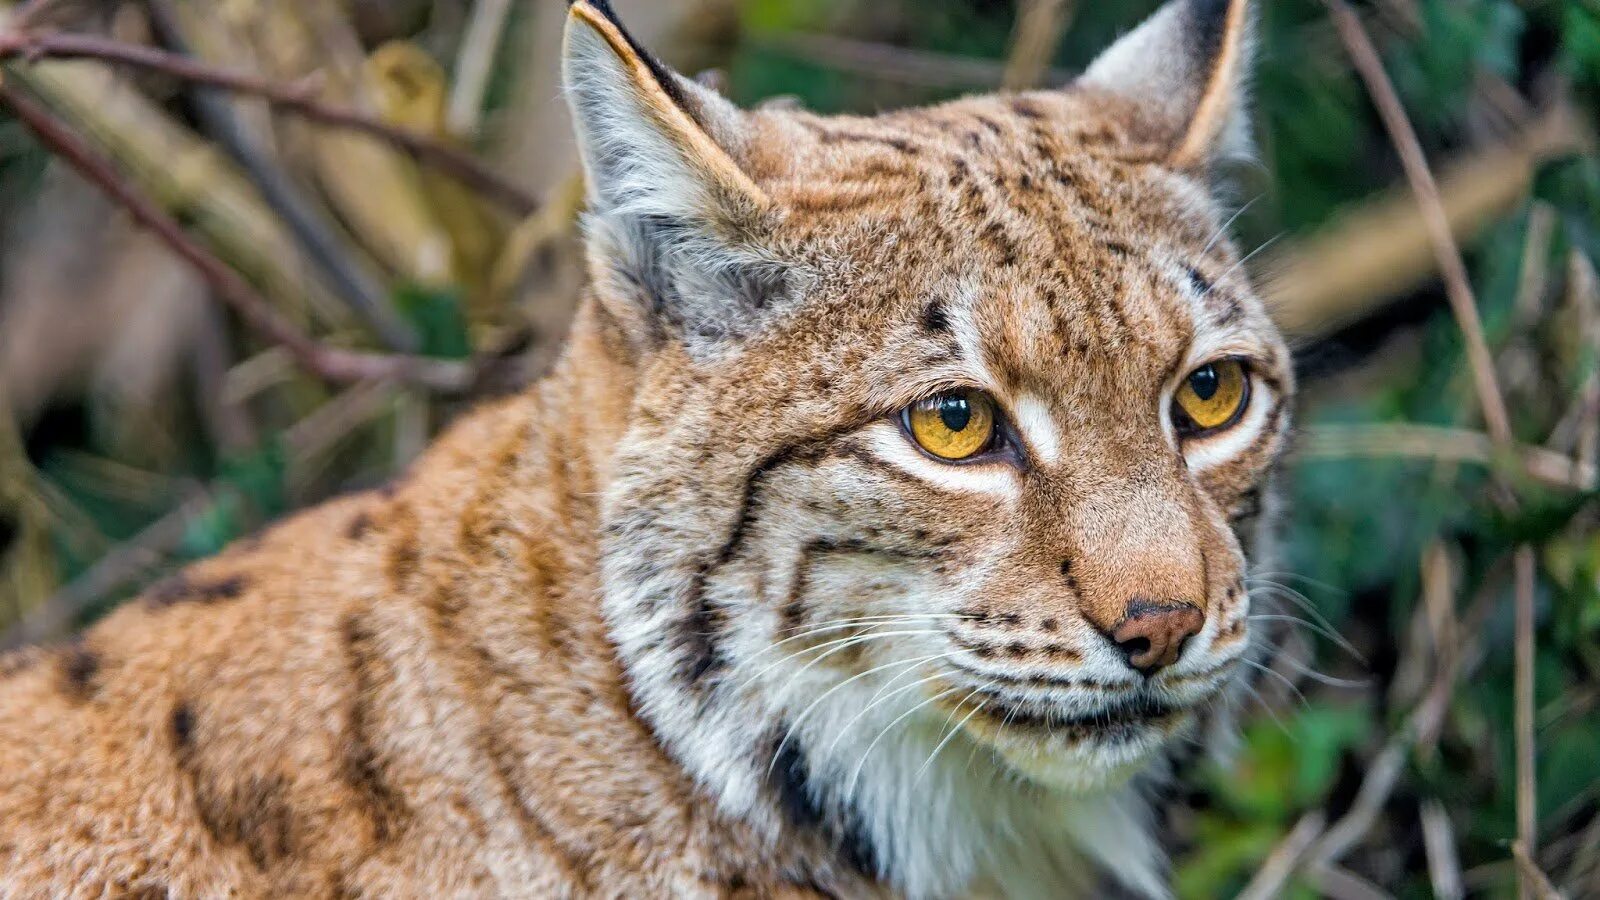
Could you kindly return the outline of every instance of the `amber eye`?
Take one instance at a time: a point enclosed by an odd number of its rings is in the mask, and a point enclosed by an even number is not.
[[[995,438],[996,424],[995,406],[992,399],[982,392],[971,390],[955,390],[934,395],[917,402],[907,409],[905,415],[906,428],[919,446],[936,458],[953,461],[967,459],[989,448]]]
[[[1179,386],[1174,399],[1174,420],[1181,435],[1189,436],[1213,431],[1232,425],[1241,415],[1248,402],[1249,380],[1244,364],[1236,359],[1225,359],[1205,364],[1191,372]]]

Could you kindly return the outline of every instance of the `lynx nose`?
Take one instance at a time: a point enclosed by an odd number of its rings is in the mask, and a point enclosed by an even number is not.
[[[1123,619],[1110,631],[1110,638],[1124,655],[1129,665],[1148,676],[1173,663],[1179,658],[1186,640],[1201,630],[1205,615],[1197,607],[1187,604],[1159,604],[1137,598],[1129,606]]]

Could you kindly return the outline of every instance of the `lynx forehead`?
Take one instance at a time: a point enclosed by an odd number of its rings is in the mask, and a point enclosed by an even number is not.
[[[1187,745],[1218,732],[1251,644],[1244,574],[1264,554],[1261,520],[1294,389],[1286,351],[1249,285],[1213,183],[1220,162],[1249,153],[1243,108],[1250,31],[1244,0],[1175,0],[1108,50],[1068,89],[980,97],[866,118],[737,107],[656,63],[601,1],[573,3],[562,64],[588,183],[587,244],[592,281],[563,360],[548,379],[455,425],[396,488],[316,508],[152,591],[65,650],[31,652],[0,665],[0,894],[659,896],[1092,896],[1107,878],[1148,896],[1164,895],[1151,814]]]

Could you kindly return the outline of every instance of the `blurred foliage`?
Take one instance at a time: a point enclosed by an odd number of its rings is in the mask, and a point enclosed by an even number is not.
[[[1245,885],[1305,812],[1345,813],[1374,756],[1443,670],[1443,634],[1469,638],[1458,685],[1436,738],[1407,752],[1403,779],[1341,866],[1400,898],[1433,895],[1418,812],[1424,799],[1442,803],[1469,893],[1511,897],[1515,881],[1507,844],[1515,835],[1511,547],[1525,541],[1538,547],[1536,706],[1540,865],[1575,897],[1600,894],[1600,499],[1499,467],[1516,487],[1521,513],[1501,513],[1485,466],[1374,455],[1296,457],[1287,465],[1283,557],[1265,594],[1292,595],[1285,612],[1325,619],[1361,653],[1359,659],[1310,627],[1263,629],[1286,645],[1283,657],[1365,686],[1327,685],[1291,666],[1258,679],[1236,756],[1204,767],[1184,803],[1171,804],[1178,893],[1187,899],[1225,896]],[[210,499],[151,565],[135,565],[113,589],[73,611],[81,625],[173,566],[215,550],[307,502],[390,478],[461,405],[389,388],[330,388],[301,375],[233,323],[168,347],[182,357],[157,394],[136,401],[107,401],[105,360],[93,357],[18,416],[17,449],[0,439],[0,624],[28,613],[197,493]],[[1600,433],[1600,322],[1592,270],[1600,256],[1600,156],[1557,158],[1539,169],[1529,197],[1463,245],[1519,441],[1593,464]],[[1441,165],[1508,142],[1547,112],[1562,106],[1590,116],[1600,104],[1600,6],[1593,0],[1377,0],[1359,7],[1432,161]],[[1261,165],[1236,173],[1237,237],[1247,250],[1282,235],[1286,245],[1403,182],[1396,155],[1318,0],[1274,0],[1262,5],[1254,94]],[[785,94],[818,111],[869,111],[953,96],[949,84],[874,72],[886,53],[913,50],[1001,64],[1013,35],[1014,5],[1000,0],[729,0],[734,40],[687,56],[722,58],[730,95],[744,103]],[[477,223],[453,238],[459,254],[490,259],[504,279],[453,269],[461,283],[424,283],[387,269],[395,308],[422,336],[424,354],[454,358],[551,346],[576,288],[570,214],[505,223],[452,192],[436,221]],[[1417,423],[1481,429],[1458,329],[1433,282],[1351,325],[1301,345],[1302,425]],[[43,155],[12,122],[0,121],[0,280],[14,288],[32,260],[17,226],[51,191]],[[367,53],[398,39],[452,71],[470,3],[413,4],[360,32]],[[1159,4],[1077,2],[1054,64],[1070,72]],[[518,89],[539,61],[502,51],[487,85],[483,143],[518,127]],[[197,128],[188,99],[160,79],[139,79],[140,87],[177,121]],[[808,50],[810,36],[849,37],[860,66]],[[371,340],[314,308],[298,312],[341,341]],[[137,4],[82,25],[138,33]],[[304,166],[304,134],[280,127],[284,165]],[[533,5],[515,4],[509,28],[518,34],[539,24]],[[381,270],[369,243],[352,234],[352,253]],[[1428,611],[1422,597],[1439,588],[1445,608]],[[1290,893],[1313,896],[1313,884],[1297,878]],[[423,209],[442,195],[433,188],[418,195]]]

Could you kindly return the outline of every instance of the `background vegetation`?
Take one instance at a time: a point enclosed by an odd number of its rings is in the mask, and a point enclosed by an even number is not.
[[[1254,583],[1296,618],[1261,623],[1287,650],[1257,679],[1236,761],[1207,771],[1170,813],[1180,895],[1505,896],[1600,896],[1600,546],[1595,460],[1600,441],[1600,162],[1586,136],[1600,97],[1600,4],[1592,0],[1373,0],[1341,32],[1320,0],[1273,0],[1262,7],[1256,100],[1262,163],[1238,174],[1236,230],[1297,349],[1304,394],[1281,567]],[[2,3],[0,116],[0,625],[6,643],[53,638],[92,620],[151,580],[308,502],[391,478],[467,402],[526,383],[548,362],[580,286],[572,227],[579,193],[553,69],[563,5],[557,0],[64,0]],[[1039,0],[617,0],[640,34],[686,72],[716,68],[715,82],[742,103],[782,97],[821,111],[874,110],[998,86],[1059,82],[1157,4]],[[1440,205],[1419,204],[1400,152],[1407,140],[1375,101],[1392,84],[1439,185]],[[1365,80],[1351,64],[1369,34],[1383,64]],[[162,239],[136,227],[129,208],[179,224]],[[112,200],[77,174],[86,170],[125,194]],[[1449,267],[1458,245],[1466,278]]]

